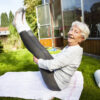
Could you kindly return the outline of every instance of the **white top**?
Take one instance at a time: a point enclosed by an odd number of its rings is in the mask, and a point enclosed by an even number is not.
[[[60,89],[63,89],[67,87],[69,83],[72,76],[79,66],[81,61],[83,52],[83,48],[82,48],[78,45],[74,46],[66,46],[59,54],[53,55],[54,59],[47,60],[41,59],[38,60],[38,65],[39,67],[50,71],[54,71],[54,77]]]

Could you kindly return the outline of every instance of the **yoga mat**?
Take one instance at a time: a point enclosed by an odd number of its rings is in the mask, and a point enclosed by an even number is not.
[[[49,100],[54,97],[56,97],[62,100],[79,100],[81,93],[83,89],[83,77],[81,72],[77,71],[75,73],[73,76],[69,85],[67,88],[61,91],[53,91],[48,89],[45,84],[43,80],[40,72],[38,71],[33,72],[27,71],[29,72],[8,72],[1,76],[0,77],[0,96],[5,97],[16,97],[28,99],[32,99],[45,100]]]

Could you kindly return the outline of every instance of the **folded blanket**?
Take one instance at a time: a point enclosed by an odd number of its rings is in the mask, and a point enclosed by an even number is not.
[[[5,97],[16,97],[28,99],[32,99],[45,100],[49,100],[54,97],[56,97],[62,100],[79,100],[83,87],[83,77],[81,72],[77,71],[75,73],[73,76],[69,85],[67,88],[61,91],[53,91],[48,89],[45,84],[43,80],[42,79],[41,73],[39,71],[33,72],[29,72],[29,71],[27,72],[8,72],[1,76],[0,77],[0,96]]]

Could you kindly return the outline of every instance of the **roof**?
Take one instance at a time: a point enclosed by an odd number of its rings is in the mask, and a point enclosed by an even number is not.
[[[5,35],[9,35],[10,34],[9,29],[8,27],[0,27],[0,36]]]
[[[8,27],[0,27],[0,31],[8,31]]]

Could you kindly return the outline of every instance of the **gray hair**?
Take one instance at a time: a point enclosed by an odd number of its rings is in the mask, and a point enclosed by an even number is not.
[[[88,24],[82,23],[84,22],[75,21],[72,23],[72,27],[76,25],[81,31],[83,36],[85,40],[87,39],[90,33],[90,31],[87,25]]]

